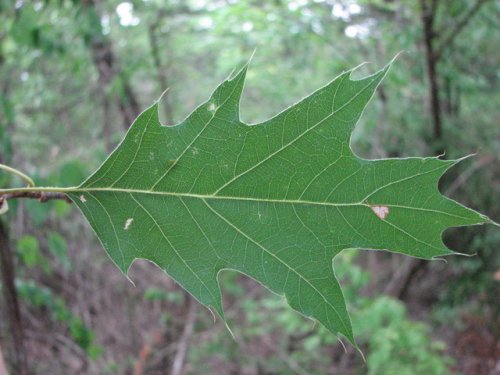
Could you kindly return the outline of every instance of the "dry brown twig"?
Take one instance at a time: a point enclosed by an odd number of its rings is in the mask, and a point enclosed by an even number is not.
[[[0,345],[0,375],[8,375],[8,373],[3,356],[2,349]]]
[[[24,198],[33,199],[37,199],[42,203],[46,202],[50,200],[63,200],[68,203],[72,203],[71,199],[67,195],[63,193],[53,192],[13,192],[11,193],[7,193],[0,196],[0,208],[5,200],[14,199]]]

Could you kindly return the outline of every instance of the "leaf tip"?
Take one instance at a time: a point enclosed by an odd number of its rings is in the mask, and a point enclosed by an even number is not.
[[[351,345],[362,357],[365,362],[365,358],[363,353],[360,347],[356,341],[354,337],[354,335],[352,331],[347,336],[346,334],[341,332],[337,332],[335,335],[337,336],[338,341],[341,345],[343,348],[345,353],[347,354],[347,348],[343,341],[342,341],[341,337],[344,337]]]
[[[499,227],[500,227],[500,223],[499,223],[484,215],[481,215],[481,216],[485,221],[484,223],[493,225]]]
[[[230,327],[227,321],[224,319],[223,321],[226,328],[230,334],[233,340],[236,341],[237,341],[236,337],[234,333]]]
[[[210,98],[205,104],[206,108],[211,112],[213,117],[217,113],[228,121],[233,121],[240,122],[240,103],[249,62],[248,62],[235,74],[231,73],[230,76],[219,85],[212,94]]]
[[[229,333],[231,335],[232,339],[236,341],[236,337],[229,324],[225,316],[225,314],[222,306],[222,302],[221,302],[216,305],[213,304],[211,305],[206,306],[212,315],[215,324],[216,320],[216,315],[218,315],[224,324],[225,327]]]
[[[126,267],[124,267],[124,264],[121,266],[115,263],[120,270],[129,282],[135,287],[136,287],[136,285],[134,281],[130,278],[129,273],[130,269],[132,265],[138,258],[136,258]]]
[[[161,94],[155,102],[155,104],[159,105],[159,104],[163,99],[165,95],[166,95],[168,91],[169,93],[170,88],[166,87],[168,88],[165,88]]]
[[[475,153],[471,153],[457,159],[455,159],[453,160],[454,164],[457,164],[463,161],[472,157],[476,157],[477,155],[476,151]]]
[[[386,66],[390,66],[389,67],[398,59],[399,59],[402,54],[408,54],[411,52],[407,50],[402,50],[398,52],[395,55],[389,62]]]
[[[353,81],[352,76],[353,73],[365,66],[371,64],[371,62],[367,61],[365,61],[350,69],[346,71],[342,74],[340,75],[343,76],[344,74],[348,74],[349,78],[349,80]]]
[[[247,70],[251,63],[252,62],[257,50],[257,48],[256,46],[247,61],[243,66],[242,70],[245,69],[245,71]]]
[[[363,352],[360,347],[356,345],[357,346],[354,346],[357,351],[361,356],[362,359],[365,364],[367,363],[365,356]]]
[[[250,61],[249,61],[243,65],[238,72],[230,77],[228,81],[232,82],[236,80],[236,84],[239,84],[241,82],[240,96],[245,81],[247,72],[249,67]]]

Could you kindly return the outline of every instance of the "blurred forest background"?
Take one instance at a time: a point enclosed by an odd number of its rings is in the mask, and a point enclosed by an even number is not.
[[[439,188],[448,195],[500,222],[500,93],[498,89],[500,52],[500,2],[493,0],[211,0],[109,0],[0,0],[0,161],[29,173],[39,185],[73,186],[82,182],[118,143],[137,114],[170,88],[161,101],[163,123],[176,124],[208,96],[220,81],[248,60],[254,51],[241,107],[243,121],[254,122],[268,118],[334,78],[339,73],[367,61],[354,75],[365,75],[382,67],[399,52],[403,51],[365,112],[352,138],[353,149],[361,156],[371,158],[438,155],[451,158],[477,153],[446,174]],[[449,257],[446,262],[425,262],[386,252],[346,251],[334,263],[344,288],[356,335],[367,362],[351,346],[344,349],[335,336],[289,309],[284,301],[241,274],[226,272],[222,278],[226,315],[236,338],[204,308],[198,305],[158,268],[144,260],[136,262],[129,273],[134,287],[111,262],[76,208],[63,201],[9,201],[10,212],[0,220],[1,287],[0,322],[0,352],[11,374],[249,374],[500,374],[500,258],[500,231],[491,226],[447,230],[444,241],[452,248],[475,257]],[[0,187],[20,186],[22,181],[1,172]]]

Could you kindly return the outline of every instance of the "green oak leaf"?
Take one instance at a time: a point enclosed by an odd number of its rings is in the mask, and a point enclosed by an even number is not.
[[[65,190],[91,224],[112,260],[125,274],[135,259],[144,258],[155,263],[205,306],[212,308],[224,319],[218,275],[222,270],[233,269],[252,277],[274,292],[285,297],[291,307],[304,315],[320,322],[334,333],[340,333],[355,345],[351,324],[343,295],[332,266],[332,259],[344,249],[353,248],[388,250],[426,259],[453,253],[442,243],[441,234],[448,227],[487,223],[489,219],[441,195],[436,185],[443,172],[458,162],[434,158],[417,158],[366,160],[354,155],[349,144],[350,136],[365,107],[389,69],[390,64],[381,71],[359,80],[351,80],[351,70],[344,73],[322,88],[265,122],[251,125],[240,122],[239,107],[247,67],[221,84],[207,101],[194,110],[183,122],[175,126],[162,126],[158,117],[158,102],[145,110],[132,125],[124,139],[97,171],[78,187]]]

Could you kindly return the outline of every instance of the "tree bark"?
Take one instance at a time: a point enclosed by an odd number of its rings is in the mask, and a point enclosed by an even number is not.
[[[435,55],[437,61],[441,58],[443,52],[452,45],[455,39],[466,26],[476,13],[480,10],[481,6],[491,0],[478,0],[461,18],[460,20],[455,23],[451,30],[441,41],[436,49],[436,53]]]
[[[3,299],[5,302],[5,309],[8,316],[10,329],[13,353],[13,368],[15,374],[28,375],[27,354],[25,348],[22,320],[20,310],[17,292],[15,285],[15,266],[9,242],[8,231],[8,226],[0,219],[0,267]],[[14,123],[12,108],[9,99],[10,86],[11,81],[9,76],[1,82],[0,103],[0,125],[7,134],[0,134],[0,141],[2,145],[2,150],[0,153],[0,163],[10,163],[12,158],[12,147],[10,138],[13,131]],[[2,53],[2,45],[0,44],[0,69],[4,66],[6,58]],[[0,375],[3,375],[1,366],[5,367],[1,350],[0,351]],[[0,37],[1,44],[4,39]]]
[[[444,151],[443,133],[442,124],[442,108],[441,104],[438,67],[438,63],[442,56],[444,50],[449,47],[457,36],[465,27],[471,19],[488,0],[478,0],[451,29],[447,36],[441,39],[441,43],[436,48],[436,42],[440,34],[436,30],[435,22],[436,12],[439,0],[420,0],[421,14],[421,18],[423,29],[423,39],[425,48],[427,75],[429,83],[429,93],[430,109],[433,126],[434,152],[438,155],[442,155]],[[400,272],[395,274],[387,286],[385,292],[388,294],[400,299],[404,299],[416,275],[427,267],[427,262],[420,259],[412,258],[405,263]],[[450,113],[453,109],[452,104],[452,97],[448,98]]]
[[[162,63],[160,55],[160,51],[158,43],[157,31],[161,20],[160,16],[164,13],[162,12],[158,14],[158,19],[148,27],[148,33],[151,50],[151,54],[153,59],[153,62],[157,71],[157,78],[162,90],[168,89],[168,83],[166,73]]]
[[[1,278],[3,286],[2,290],[8,317],[13,348],[13,361],[14,369],[16,374],[24,375],[28,374],[27,356],[25,347],[23,327],[18,298],[17,292],[15,286],[15,271],[13,258],[9,243],[7,228],[4,223],[0,219],[0,265],[2,276]]]
[[[436,12],[439,0],[420,0],[421,12],[421,17],[423,29],[423,36],[426,58],[426,67],[429,84],[429,89],[430,109],[433,125],[433,133],[435,144],[435,153],[442,154],[444,150],[443,145],[442,110],[440,95],[439,78],[437,68],[438,63],[443,55],[443,51],[450,47],[455,39],[466,26],[483,5],[490,0],[479,0],[468,10],[464,14],[455,24],[447,35],[441,38],[440,43],[437,40],[440,34],[436,29],[435,21],[436,17]]]
[[[188,305],[186,320],[183,332],[179,341],[176,354],[174,358],[172,367],[171,372],[172,375],[181,375],[184,366],[185,358],[187,353],[188,345],[189,340],[192,335],[194,330],[194,326],[196,319],[196,314],[198,306],[198,302],[194,300],[191,296],[186,293],[185,297]]]
[[[121,80],[122,91],[116,99],[118,107],[122,116],[122,122],[124,129],[128,129],[140,112],[140,105],[128,79],[118,63],[117,58],[113,50],[112,42],[109,37],[105,35],[100,24],[101,16],[101,12],[99,8],[99,0],[84,0],[81,4],[86,16],[94,18],[95,29],[82,36],[88,44],[92,54],[92,59],[97,70],[99,78],[99,91],[103,101],[104,111],[104,117],[103,134],[107,139],[108,144],[111,132],[111,100],[108,92],[113,80],[117,78]],[[107,145],[109,148],[113,146]]]
[[[0,375],[8,375],[8,373],[4,358],[2,350],[2,348],[0,345]]]
[[[165,12],[160,10],[157,17],[156,21],[148,27],[148,33],[151,50],[152,59],[156,69],[157,77],[161,92],[163,92],[168,89],[167,69],[162,62],[160,48],[158,42],[158,37],[157,33],[162,19],[165,15]],[[173,111],[169,100],[163,100],[162,108],[166,117],[168,121],[172,121],[172,113]]]
[[[435,47],[435,42],[439,35],[436,31],[435,24],[435,18],[437,5],[439,0],[420,0],[422,25],[423,25],[423,37],[426,55],[427,74],[429,83],[430,110],[433,123],[434,149],[435,153],[439,155],[443,154],[444,150],[442,123],[442,109],[440,95],[439,78],[437,68],[438,62],[442,56],[443,50],[449,47],[453,41],[479,9],[487,0],[478,0],[474,6],[468,10],[465,14],[454,26],[448,36],[443,39],[438,48]],[[412,258],[401,268],[401,272],[397,272],[386,287],[386,293],[398,298],[403,299],[407,293],[411,284],[418,273],[426,268],[427,262],[420,259]],[[452,98],[449,97],[449,110],[453,110]]]
[[[434,28],[435,12],[437,4],[437,0],[428,1],[426,0],[421,0],[421,16],[423,28],[423,37],[425,49],[427,74],[429,85],[429,99],[430,109],[433,126],[433,132],[435,152],[442,155],[443,149],[442,141],[443,137],[442,125],[441,106],[439,92],[439,87],[437,71],[437,65],[438,59],[434,47],[434,42],[436,37],[436,33]]]

